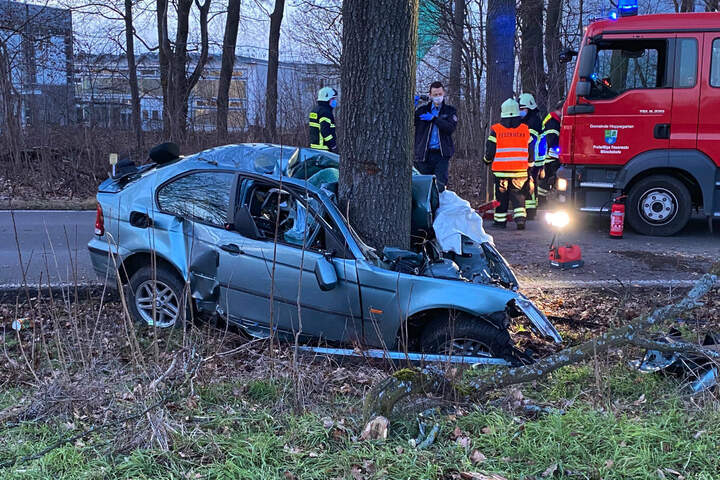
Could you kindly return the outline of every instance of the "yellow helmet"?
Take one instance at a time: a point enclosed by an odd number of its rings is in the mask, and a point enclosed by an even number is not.
[[[501,106],[501,118],[508,118],[519,117],[520,114],[518,102],[511,98],[509,98],[503,102]]]

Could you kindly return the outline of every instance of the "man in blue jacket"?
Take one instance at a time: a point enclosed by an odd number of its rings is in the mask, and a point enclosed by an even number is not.
[[[448,171],[449,161],[454,153],[452,135],[457,125],[457,116],[456,109],[444,102],[444,88],[441,82],[437,81],[430,84],[429,102],[417,108],[415,112],[415,139],[414,144],[415,166],[421,174],[432,174],[436,176],[439,191],[443,191],[448,182]]]

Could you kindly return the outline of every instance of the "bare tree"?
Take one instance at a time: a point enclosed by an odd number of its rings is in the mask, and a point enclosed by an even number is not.
[[[461,65],[464,35],[465,9],[465,4],[466,0],[454,0],[452,31],[453,29],[451,56],[449,76],[449,99],[451,104],[455,105],[459,105],[460,101],[461,79]]]
[[[342,33],[341,0],[301,0],[294,12],[292,18],[292,29],[290,33],[292,39],[304,49],[308,60],[320,58],[331,65],[335,69],[339,70],[342,47]]]
[[[548,0],[545,30],[545,60],[547,64],[548,73],[546,78],[547,92],[547,109],[552,108],[556,102],[564,97],[565,77],[565,67],[560,61],[560,55],[563,45],[561,41],[562,11],[563,0]]]
[[[543,0],[521,0],[519,14],[521,37],[520,66],[523,92],[532,93],[541,109],[545,108],[547,95],[544,65],[543,42]]]
[[[240,14],[241,0],[228,0],[228,7],[224,35],[221,68],[218,86],[217,101],[217,112],[216,125],[218,142],[223,143],[227,141],[228,129],[228,115],[229,93],[235,61],[235,53],[238,31]]]
[[[209,49],[208,28],[208,16],[211,0],[205,0],[203,4],[198,0],[177,0],[176,7],[176,33],[174,42],[170,42],[168,27],[168,10],[170,3],[166,0],[157,0],[157,10],[158,38],[160,53],[161,84],[163,89],[163,114],[164,134],[174,141],[180,141],[183,137],[187,126],[188,100],[192,90],[199,80],[207,61]],[[191,74],[187,76],[188,53],[189,19],[193,4],[197,7],[199,14],[199,21],[201,37],[200,53]]]
[[[140,115],[140,94],[138,85],[137,70],[134,41],[135,39],[135,31],[133,23],[133,0],[124,0],[124,13],[126,46],[126,54],[128,69],[128,75],[131,97],[131,119],[133,130],[135,135],[136,149],[140,150],[144,144],[143,137],[142,121]]]
[[[266,136],[270,141],[274,141],[276,137],[278,102],[278,93],[277,89],[278,85],[279,51],[280,31],[284,12],[285,0],[275,0],[274,9],[270,17],[270,25],[267,76],[266,87],[266,101],[265,118]]]
[[[418,0],[343,0],[343,50],[341,68],[342,105],[340,110],[341,124],[351,134],[340,136],[341,157],[339,186],[340,202],[359,234],[375,247],[392,246],[409,248],[410,236],[412,147],[412,94],[415,84]]]
[[[514,44],[516,24],[516,6],[514,0],[489,0],[488,5],[486,33],[487,63],[486,110],[486,116],[491,123],[498,119],[502,102],[513,95],[513,84],[515,59]]]

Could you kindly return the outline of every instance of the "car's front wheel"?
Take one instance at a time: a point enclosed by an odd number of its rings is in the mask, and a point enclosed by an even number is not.
[[[508,330],[504,328],[499,328],[487,321],[462,313],[442,315],[428,323],[423,330],[421,337],[421,344],[423,352],[462,356],[482,356],[508,358],[512,356],[513,350],[512,342]]]
[[[165,267],[159,266],[154,270],[148,266],[140,269],[132,275],[127,293],[128,305],[131,314],[136,321],[159,328],[182,327],[189,312],[189,304],[183,283],[176,274]]]

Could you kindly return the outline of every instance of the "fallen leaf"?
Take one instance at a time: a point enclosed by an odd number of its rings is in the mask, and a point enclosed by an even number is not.
[[[607,460],[605,463],[606,468],[612,468],[614,465],[614,461],[612,460]]]
[[[484,434],[490,434],[494,433],[494,429],[488,426],[486,426],[481,429],[481,433]]]
[[[696,439],[700,438],[702,435],[706,433],[706,430],[700,430],[694,434],[693,438]]]
[[[508,480],[504,477],[496,474],[490,474],[488,475],[476,472],[460,472],[460,478],[466,480]]]
[[[456,443],[460,446],[466,449],[470,448],[471,440],[469,437],[465,436],[461,436],[456,439]]]
[[[664,471],[669,474],[675,475],[677,478],[677,480],[684,480],[685,478],[681,473],[675,470],[669,468],[665,468]]]
[[[291,472],[285,470],[284,475],[287,480],[297,480],[297,476],[296,478]]]
[[[554,464],[549,467],[543,472],[542,477],[550,477],[554,475],[558,468],[558,464]]]
[[[477,465],[477,464],[485,462],[488,458],[478,450],[474,450],[471,454],[469,458],[473,465]]]
[[[387,431],[389,424],[388,419],[382,416],[378,416],[368,422],[362,432],[360,438],[362,440],[375,440],[380,439],[385,440],[387,437]]]
[[[363,480],[366,478],[359,466],[353,466],[350,473],[354,480]]]
[[[644,403],[646,403],[646,399],[644,394],[640,394],[642,395],[634,402],[633,403],[634,406],[638,406]]]

